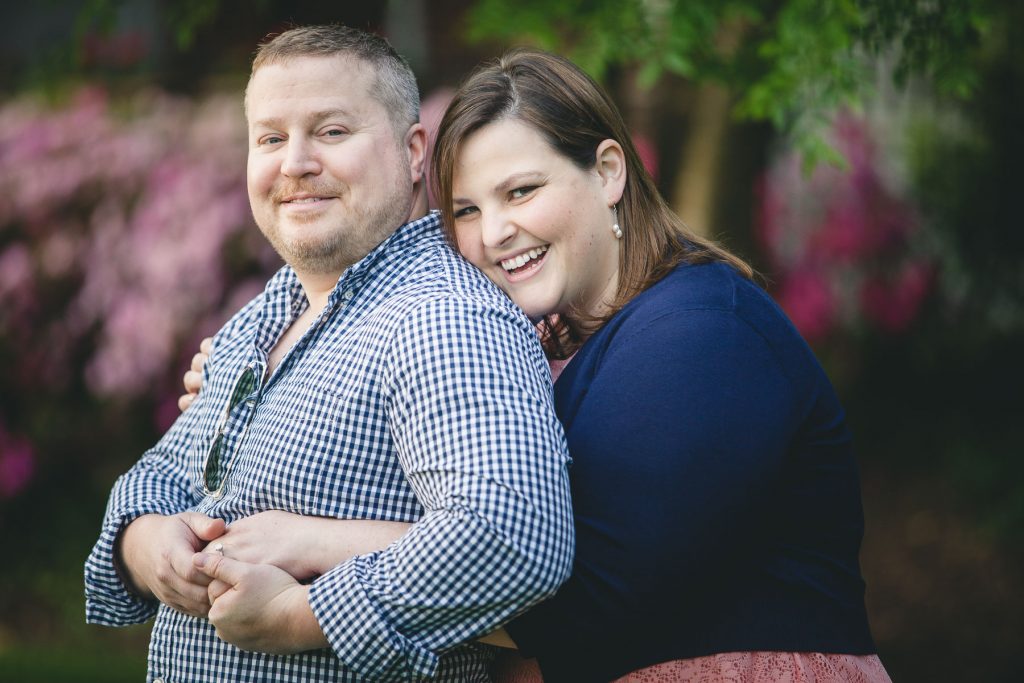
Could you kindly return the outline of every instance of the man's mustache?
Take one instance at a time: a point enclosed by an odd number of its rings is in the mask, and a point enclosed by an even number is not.
[[[337,197],[341,195],[341,189],[335,184],[320,182],[311,182],[307,181],[284,184],[273,188],[270,194],[270,199],[275,202],[279,203],[297,195],[306,195],[322,197]]]

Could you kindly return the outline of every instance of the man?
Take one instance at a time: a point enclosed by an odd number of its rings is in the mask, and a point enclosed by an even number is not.
[[[249,134],[248,189],[256,223],[288,264],[217,334],[199,399],[113,488],[99,541],[86,562],[87,620],[107,626],[141,622],[157,613],[150,644],[149,681],[299,681],[400,680],[434,676],[443,681],[486,680],[487,647],[465,643],[489,631],[555,591],[570,571],[573,539],[564,438],[551,405],[546,365],[530,323],[492,284],[450,250],[440,235],[437,214],[427,213],[423,177],[426,136],[418,120],[418,91],[409,67],[384,40],[345,27],[294,28],[259,48],[245,98]],[[366,519],[416,523],[386,550],[353,557],[304,586],[273,566],[236,562],[226,540],[211,547],[225,556],[195,555],[232,525],[288,513],[327,519]],[[273,529],[282,544],[294,543],[295,535]],[[208,612],[223,636],[243,649],[218,638]]]

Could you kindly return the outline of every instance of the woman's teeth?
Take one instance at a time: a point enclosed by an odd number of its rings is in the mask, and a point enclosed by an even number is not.
[[[500,262],[501,267],[509,272],[520,268],[533,260],[538,258],[548,250],[548,245],[544,245],[536,248],[512,258]]]

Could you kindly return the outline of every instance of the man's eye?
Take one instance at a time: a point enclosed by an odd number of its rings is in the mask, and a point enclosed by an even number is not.
[[[283,137],[275,135],[270,135],[272,136],[267,136],[260,140],[260,144],[267,145],[271,145],[278,144],[283,141]]]
[[[340,137],[345,135],[347,132],[341,129],[333,128],[332,129],[328,129],[323,132],[323,135],[329,137]]]
[[[478,208],[474,206],[469,206],[456,210],[454,214],[455,219],[460,219],[468,216],[474,213],[478,212]]]
[[[510,191],[510,197],[514,199],[522,198],[527,196],[537,189],[537,186],[523,186]]]

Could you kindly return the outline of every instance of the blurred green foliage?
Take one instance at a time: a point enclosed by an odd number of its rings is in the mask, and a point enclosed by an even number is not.
[[[669,0],[480,0],[470,15],[468,35],[472,41],[493,38],[519,43],[526,42],[564,53],[600,80],[609,68],[622,65],[637,67],[641,84],[651,86],[666,71],[694,81],[713,81],[729,86],[737,95],[734,112],[739,119],[770,122],[780,131],[787,133],[803,155],[807,169],[822,161],[842,163],[842,157],[821,135],[838,108],[857,106],[871,77],[865,58],[895,51],[897,80],[904,83],[911,74],[926,74],[945,92],[968,98],[974,91],[977,79],[973,63],[963,57],[976,49],[997,8],[985,0]]]
[[[901,85],[912,75],[924,74],[944,93],[967,99],[977,90],[978,77],[974,55],[988,29],[1005,18],[1013,0],[477,0],[469,4],[465,36],[471,41],[495,40],[509,44],[532,44],[567,55],[600,81],[611,68],[636,68],[640,84],[650,87],[668,72],[696,82],[724,83],[737,94],[733,113],[742,120],[771,122],[802,153],[807,171],[823,161],[842,165],[843,159],[823,134],[836,110],[858,106],[872,77],[868,60],[882,54],[895,56],[894,77]],[[233,0],[182,0],[157,4],[179,51],[189,50],[200,32],[239,9]],[[109,34],[127,0],[86,0],[78,13],[73,42],[49,65],[71,73],[82,68],[82,41],[92,33]],[[254,0],[246,11],[261,13],[272,5],[272,0]],[[403,2],[392,0],[401,12]]]
[[[225,4],[224,0],[176,0],[172,2],[158,3],[165,21],[172,29],[175,43],[179,49],[185,50],[192,46],[200,29],[213,21],[222,10]],[[108,35],[116,25],[118,13],[127,4],[129,0],[87,0],[78,14],[75,28],[74,39],[76,45],[80,46],[85,36],[94,31]],[[248,0],[252,10],[259,10],[266,7],[270,0]]]

